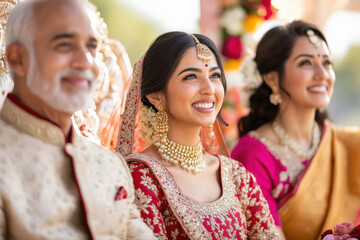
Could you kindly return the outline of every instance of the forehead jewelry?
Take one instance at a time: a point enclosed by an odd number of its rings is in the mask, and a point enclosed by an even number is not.
[[[198,59],[204,62],[208,62],[212,59],[213,55],[212,51],[208,48],[205,44],[201,43],[200,42],[195,36],[196,35],[191,34],[191,36],[194,40],[196,44],[196,48],[197,54]]]
[[[310,42],[317,48],[320,46],[320,41],[317,35],[315,35],[314,31],[310,29],[309,28],[306,32],[307,35]]]

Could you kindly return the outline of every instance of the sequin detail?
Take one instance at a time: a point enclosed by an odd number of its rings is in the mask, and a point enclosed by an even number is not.
[[[136,190],[136,201],[142,214],[143,219],[153,230],[159,239],[166,239],[166,237],[175,236],[179,239],[271,239],[279,239],[267,204],[255,179],[240,163],[225,157],[219,155],[221,167],[220,170],[221,174],[223,194],[219,199],[211,203],[203,203],[187,198],[181,191],[174,180],[164,166],[146,154],[133,154],[128,156],[127,160],[133,176]],[[152,189],[158,189],[156,194],[152,194]]]

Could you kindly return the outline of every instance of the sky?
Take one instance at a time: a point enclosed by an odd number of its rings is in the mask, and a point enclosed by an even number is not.
[[[123,4],[129,6],[142,14],[151,21],[158,24],[164,31],[172,31],[176,30],[188,32],[198,32],[198,24],[200,17],[200,0],[133,0],[117,0]],[[328,40],[330,49],[334,57],[342,57],[346,52],[349,47],[353,44],[360,44],[360,29],[354,28],[360,21],[360,12],[340,11],[333,14],[328,20],[326,26],[325,24],[324,33]]]
[[[151,21],[156,23],[166,31],[179,31],[196,32],[198,28],[198,22],[200,18],[200,0],[133,0],[118,0],[120,3],[131,7],[142,14],[146,17]]]
[[[325,25],[324,32],[329,44],[329,47],[333,55],[340,57],[344,55],[347,51],[347,50],[351,45],[360,44],[360,28],[357,26],[360,22],[360,12],[343,11],[339,11],[332,14]]]

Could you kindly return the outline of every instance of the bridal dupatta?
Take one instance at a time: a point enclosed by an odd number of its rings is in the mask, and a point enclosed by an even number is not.
[[[132,153],[137,153],[141,152],[151,144],[146,142],[145,141],[139,132],[139,126],[140,122],[139,117],[139,110],[141,99],[141,82],[144,56],[135,64],[132,75],[126,84],[120,97],[121,101],[116,105],[101,135],[101,145],[111,150],[115,150],[125,157]],[[217,119],[213,125],[213,130],[215,134],[214,140],[209,138],[209,127],[202,127],[200,135],[202,144],[205,151],[214,155],[219,155],[230,156],[220,128],[218,120]]]
[[[225,224],[227,228],[228,234],[236,234],[247,228],[251,229],[247,232],[255,239],[278,239],[277,232],[273,224],[268,207],[259,187],[251,174],[247,172],[244,167],[236,162],[225,157],[221,156],[222,162],[228,162],[223,167],[224,174],[221,178],[222,182],[227,182],[230,187],[223,187],[223,195],[230,195],[234,201],[226,201],[230,198],[221,197],[218,202],[222,204],[229,214],[234,214],[245,224],[243,229],[233,221],[229,224]],[[130,165],[135,160],[131,158],[133,152],[137,153],[142,151],[148,144],[141,144],[142,138],[138,132],[139,122],[140,90],[141,85],[143,57],[136,64],[131,78],[127,84],[127,88],[122,96],[126,96],[126,101],[115,108],[105,129],[102,136],[102,145],[107,147],[120,153],[127,158]],[[216,204],[205,204],[197,211],[192,212],[190,208],[181,208],[188,205],[179,205],[179,200],[185,201],[185,197],[179,195],[177,199],[173,198],[172,186],[176,186],[176,184],[169,175],[164,167],[158,162],[149,160],[148,163],[164,189],[169,202],[178,207],[173,210],[177,219],[182,225],[188,236],[192,239],[212,239],[211,234],[205,230],[200,218],[195,216],[200,211],[212,211],[215,213],[210,215],[211,219],[217,217],[224,217],[216,211],[221,209],[215,208]],[[200,135],[204,150],[211,154],[229,156],[229,155],[217,121],[214,125],[215,139],[209,139],[208,127],[202,127]],[[233,181],[233,178],[226,176],[231,173],[232,166],[236,166],[237,171],[234,177],[238,181]],[[227,217],[220,223],[225,223],[230,219]],[[245,209],[241,208],[240,202],[244,202]],[[234,223],[237,231],[232,230]],[[135,184],[144,182],[135,180]],[[211,230],[215,234],[224,235]],[[237,205],[231,209],[230,206]],[[140,157],[146,154],[139,154]],[[231,188],[231,191],[224,191]],[[246,235],[240,238],[245,239]],[[212,226],[211,222],[206,222]],[[139,190],[136,191],[138,195]]]
[[[314,239],[319,239],[322,232],[328,229],[332,229],[335,225],[344,222],[352,222],[356,214],[360,207],[360,128],[337,128],[328,122],[325,122],[326,128],[320,145],[314,157],[293,191],[289,193],[289,197],[279,204],[279,213],[282,224],[282,228],[287,239],[293,240]]]

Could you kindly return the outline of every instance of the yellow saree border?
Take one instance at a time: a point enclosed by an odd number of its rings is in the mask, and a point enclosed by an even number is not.
[[[357,177],[360,169],[360,128],[337,128],[329,122],[325,121],[325,130],[322,140],[316,153],[294,190],[295,194],[280,207],[279,212],[283,230],[287,239],[297,240],[306,239],[318,239],[323,231],[334,227],[334,225],[347,221],[352,222],[360,205],[360,178]]]

